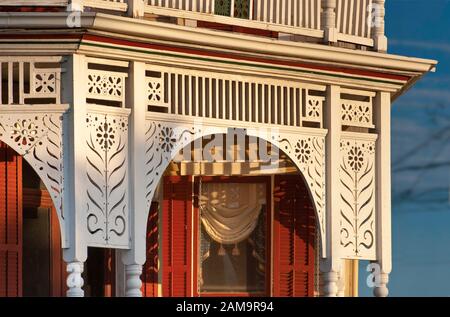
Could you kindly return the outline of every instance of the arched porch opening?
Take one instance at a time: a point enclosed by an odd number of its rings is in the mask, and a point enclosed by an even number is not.
[[[59,221],[54,205],[47,189],[39,177],[25,159],[5,143],[0,142],[0,269],[1,275],[0,280],[0,290],[1,296],[63,296],[65,292],[65,265],[62,259],[61,237]]]
[[[302,174],[289,156],[269,142],[245,136],[245,158],[241,160],[226,160],[228,151],[237,152],[237,139],[231,146],[224,141],[224,147],[216,146],[207,148],[216,155],[214,161],[195,161],[194,156],[196,140],[184,147],[183,152],[172,159],[162,174],[152,200],[147,227],[147,260],[141,276],[143,296],[313,296],[318,294],[318,265],[320,232],[314,204],[309,187]],[[231,206],[223,212],[233,212],[233,206],[248,217],[255,217],[253,222],[244,218],[239,220],[251,227],[249,234],[243,234],[241,239],[225,239],[224,232],[214,235],[214,225],[208,222],[204,204],[206,192],[211,198],[218,186],[222,192],[222,198]],[[260,210],[253,213],[249,211],[247,195],[257,188],[264,192]],[[265,146],[268,154],[278,153],[277,161],[264,162],[259,155],[251,156],[251,151],[259,152],[261,146]],[[242,205],[228,196],[232,194],[244,196]],[[209,138],[200,145],[204,151],[213,138]],[[213,137],[226,139],[226,134],[218,134]],[[221,225],[217,217],[215,226]]]
[[[48,189],[42,180],[30,164],[19,154],[4,142],[0,142],[0,296],[15,297],[19,296],[34,297],[65,297],[67,289],[66,282],[67,274],[63,254],[60,224],[55,206]],[[111,250],[96,249],[89,249],[89,258],[86,269],[83,274],[87,296],[110,296],[114,294],[114,283],[111,275],[114,255]]]

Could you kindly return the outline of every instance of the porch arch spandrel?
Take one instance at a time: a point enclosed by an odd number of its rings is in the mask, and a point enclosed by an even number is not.
[[[145,191],[146,207],[145,216],[141,219],[147,219],[153,197],[159,182],[170,162],[177,156],[180,151],[190,144],[213,135],[225,135],[238,132],[250,137],[262,139],[285,153],[288,158],[292,161],[302,176],[308,189],[315,210],[321,244],[320,251],[326,255],[325,183],[325,138],[326,130],[307,128],[287,129],[272,126],[268,128],[262,127],[249,127],[242,123],[236,122],[229,124],[220,120],[206,121],[197,120],[186,117],[176,117],[152,113],[147,116],[145,133],[146,137]],[[146,222],[137,224],[143,226],[139,231],[145,232]],[[140,243],[136,245],[146,245]]]
[[[6,144],[25,159],[37,174],[48,191],[56,210],[59,222],[62,242],[62,248],[66,248],[69,244],[66,234],[66,216],[63,211],[63,141],[63,117],[69,107],[68,105],[13,105],[3,106],[0,106],[0,141]]]

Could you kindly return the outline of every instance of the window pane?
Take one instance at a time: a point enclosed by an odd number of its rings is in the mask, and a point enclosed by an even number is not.
[[[231,14],[231,0],[215,0],[215,14],[217,15],[221,15],[230,17],[230,16],[238,18],[248,19],[249,17],[249,0],[235,0],[234,3],[234,7],[233,14]]]
[[[231,14],[231,0],[215,0],[215,14],[217,15],[230,16]]]
[[[50,217],[49,212],[52,210],[48,208],[24,208],[23,227],[23,296],[50,296]]]
[[[234,15],[234,17],[239,18],[248,19],[249,17],[249,0],[235,0]]]
[[[198,283],[200,293],[264,293],[266,289],[265,253],[266,243],[266,214],[264,205],[258,218],[258,223],[256,227],[247,239],[237,244],[227,245],[221,244],[211,239],[202,224],[199,244],[200,252]]]

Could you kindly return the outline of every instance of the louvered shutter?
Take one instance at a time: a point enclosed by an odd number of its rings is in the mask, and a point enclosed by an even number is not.
[[[191,296],[191,249],[192,202],[192,182],[191,177],[187,176],[181,177],[165,177],[164,182],[164,197],[162,217],[163,225],[163,230],[162,234],[163,238],[162,244],[163,252],[163,266],[162,270],[163,278],[163,296],[168,297],[180,297]]]
[[[0,142],[0,296],[22,296],[22,202],[21,193],[22,189],[21,176],[21,157],[11,149],[4,144]]]
[[[302,178],[296,175],[280,175],[275,177],[274,197],[275,201],[274,230],[274,286],[273,284],[274,295],[280,297],[296,297],[313,296],[314,292],[315,242],[315,220],[314,210],[306,188]]]
[[[158,210],[159,208],[158,203],[154,202],[151,205],[147,226],[147,259],[145,264],[143,268],[142,281],[143,282],[142,291],[144,297],[154,297],[158,296],[158,218]]]

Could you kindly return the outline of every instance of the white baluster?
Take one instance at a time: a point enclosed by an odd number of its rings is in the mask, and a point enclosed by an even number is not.
[[[67,7],[67,11],[83,11],[84,7],[83,4],[83,0],[71,0],[68,6]]]
[[[134,264],[130,265],[126,265],[125,269],[126,279],[126,297],[142,297],[141,289],[142,285],[142,280],[141,282],[140,276],[142,273],[142,265]]]
[[[387,297],[389,293],[389,291],[387,285],[389,281],[389,274],[385,273],[380,273],[380,275],[378,281],[377,280],[378,284],[374,287],[373,293],[375,297]]]
[[[385,35],[385,0],[373,0],[373,6],[372,13],[376,15],[371,22],[372,22],[373,37],[375,50],[383,52],[387,52],[387,38]]]
[[[322,0],[322,8],[323,8],[321,20],[322,28],[324,31],[324,40],[327,42],[337,42],[337,38],[336,17],[336,0]]]
[[[128,3],[128,15],[134,18],[142,18],[144,15],[145,8],[145,4],[144,0],[129,0]]]
[[[324,293],[323,291],[324,296],[329,297],[336,297],[339,291],[338,286],[339,275],[338,272],[331,271],[329,272],[323,273],[324,289]]]
[[[84,269],[84,265],[83,262],[72,262],[67,264],[67,271],[69,274],[66,282],[68,287],[67,296],[68,297],[84,297],[84,292],[82,288],[84,284],[84,283],[83,279],[81,275],[82,274]]]

